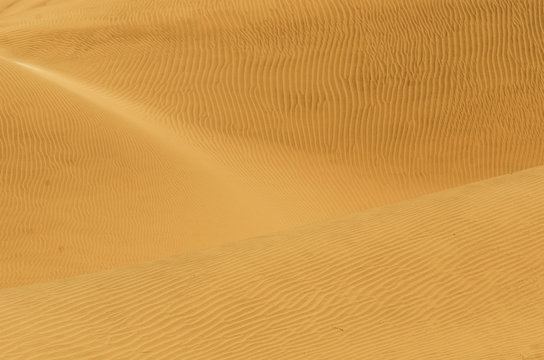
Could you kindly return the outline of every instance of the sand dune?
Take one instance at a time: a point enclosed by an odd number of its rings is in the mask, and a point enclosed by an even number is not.
[[[55,279],[152,260],[335,217],[542,164],[544,160],[543,80],[543,7],[541,1],[414,2],[394,1],[307,1],[294,4],[276,0],[215,2],[133,1],[58,1],[44,3],[35,1],[0,1],[0,67],[2,71],[2,123],[2,162],[2,230],[2,287]]]
[[[0,285],[7,286],[46,280],[110,268],[168,256],[206,245],[236,240],[258,234],[265,230],[278,230],[268,219],[282,219],[272,211],[264,213],[255,210],[261,199],[254,198],[251,191],[242,191],[228,171],[197,149],[175,141],[169,133],[163,133],[142,121],[131,107],[54,73],[0,58],[0,69],[8,89],[2,109],[2,202],[0,223],[2,227],[2,255]],[[30,107],[19,106],[26,103],[38,105]]]
[[[540,0],[337,0],[200,0],[0,0],[0,359],[25,358],[437,358],[535,359],[543,355],[541,254],[544,143],[544,3]]]
[[[544,316],[542,312],[544,271],[542,240],[544,233],[544,168],[540,167],[334,220],[188,255],[123,269],[0,291],[0,351],[8,358],[125,358],[160,359],[185,358],[225,359],[254,358],[377,358],[428,359],[537,358],[543,354]]]

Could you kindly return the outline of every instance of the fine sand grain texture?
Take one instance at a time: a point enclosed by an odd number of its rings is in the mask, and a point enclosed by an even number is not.
[[[348,359],[544,359],[544,73],[544,0],[0,0],[0,359],[258,359],[265,358]]]

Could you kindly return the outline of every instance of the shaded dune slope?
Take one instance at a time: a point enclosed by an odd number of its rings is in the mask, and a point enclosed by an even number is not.
[[[544,167],[539,167],[337,219],[184,256],[75,278],[0,291],[0,352],[9,359],[56,358],[115,358],[168,359],[175,358],[238,359],[246,355],[252,358],[294,358],[511,359],[536,359],[544,353],[544,316],[541,305],[544,300],[544,255],[541,240],[544,235]]]
[[[0,0],[1,148],[0,287],[50,280],[156,259],[323,220],[543,164],[544,160],[544,76],[544,3],[539,0],[432,1],[428,0],[256,1],[96,0],[16,1]]]
[[[541,164],[542,109],[544,45],[543,5],[541,1],[446,1],[439,3],[427,0],[407,1],[265,1],[153,1],[99,1],[94,3],[57,1],[55,6],[34,7],[7,21],[1,39],[14,56],[53,67],[154,109],[159,115],[148,120],[158,122],[187,137],[190,133],[198,145],[212,147],[211,154],[250,174],[255,186],[268,182],[262,171],[291,190],[295,181],[312,182],[304,176],[288,176],[303,160],[297,158],[298,151],[324,157],[359,171],[359,175],[371,174],[368,184],[404,176],[420,191],[448,187]],[[352,203],[349,210],[414,196],[402,186],[406,179],[400,179],[387,194],[384,188],[379,194],[387,199],[363,199],[363,203]],[[65,53],[43,45],[59,42]],[[313,161],[302,168],[312,168]]]

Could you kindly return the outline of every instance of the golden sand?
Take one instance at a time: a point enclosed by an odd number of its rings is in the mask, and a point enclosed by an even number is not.
[[[544,356],[544,73],[544,3],[540,0],[300,0],[189,0],[0,0],[0,359],[293,359],[537,359]]]

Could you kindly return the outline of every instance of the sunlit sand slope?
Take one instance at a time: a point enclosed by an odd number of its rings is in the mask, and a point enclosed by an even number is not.
[[[537,359],[544,355],[544,316],[542,309],[544,298],[544,166],[500,177],[318,224],[167,260],[65,280],[0,291],[0,352],[8,359],[84,359],[88,358],[113,359],[238,359],[242,358],[369,359]]]
[[[169,0],[24,1],[0,0],[0,215],[0,287],[50,280],[156,259],[323,220],[519,170],[544,164],[544,3],[540,0],[433,1],[429,0],[304,0],[300,1],[268,0],[177,1]]]

